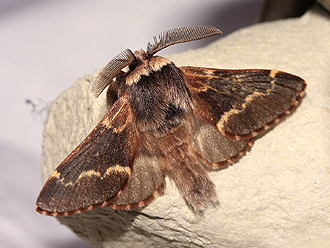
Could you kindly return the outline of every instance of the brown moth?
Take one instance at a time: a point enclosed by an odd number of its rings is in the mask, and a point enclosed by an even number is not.
[[[216,169],[225,166],[241,157],[252,145],[256,135],[277,123],[296,108],[302,97],[307,83],[299,77],[276,70],[229,70],[194,67],[177,67],[166,58],[154,56],[155,53],[171,45],[221,34],[219,29],[209,26],[177,28],[167,31],[154,38],[154,44],[148,43],[146,52],[142,50],[133,52],[127,49],[115,56],[98,75],[93,84],[92,94],[97,98],[108,85],[107,97],[112,107],[100,122],[78,147],[71,152],[50,176],[40,193],[35,206],[38,213],[54,216],[66,216],[101,207],[108,206],[114,209],[123,210],[141,207],[149,203],[165,190],[165,175],[173,179],[188,205],[195,210],[203,210],[208,204],[218,202],[215,187],[204,168],[206,166]],[[121,70],[128,65],[128,73]]]

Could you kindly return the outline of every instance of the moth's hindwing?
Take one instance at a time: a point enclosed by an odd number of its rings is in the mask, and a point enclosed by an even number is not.
[[[218,129],[222,134],[237,140],[243,140],[251,138],[275,124],[284,117],[295,109],[299,103],[306,87],[306,82],[301,78],[291,74],[275,70],[260,70],[256,69],[246,70],[232,70],[212,69],[193,67],[179,67],[183,72],[188,87],[191,92],[195,105],[196,109],[205,121]]]
[[[112,107],[101,121],[87,137],[56,169],[45,184],[37,200],[36,209],[39,213],[55,216],[66,216],[108,205],[115,201],[128,183],[131,176],[133,162],[136,154],[137,140],[136,130],[134,126],[131,110],[128,102],[127,95],[123,95]]]
[[[212,168],[217,168],[226,166],[230,163],[233,162],[239,158],[253,145],[254,139],[236,140],[219,132],[217,128],[210,124],[205,122],[197,111],[193,112],[191,124],[192,142],[193,151],[198,158],[206,165]]]
[[[164,162],[160,157],[152,156],[142,147],[140,145],[138,153],[134,161],[132,175],[127,185],[119,197],[113,204],[109,205],[109,207],[119,210],[133,209],[144,206],[148,204],[164,191],[165,185],[165,178],[163,168],[165,167]]]

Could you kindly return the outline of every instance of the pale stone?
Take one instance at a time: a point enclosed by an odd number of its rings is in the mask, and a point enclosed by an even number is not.
[[[184,52],[166,57],[175,62],[178,66],[185,65],[230,69],[241,68],[251,69],[257,68],[282,70],[298,75],[306,80],[308,84],[306,94],[297,110],[256,141],[253,147],[240,161],[225,169],[209,173],[218,193],[220,205],[207,208],[201,215],[192,212],[178,192],[173,182],[167,179],[165,193],[146,207],[132,211],[116,211],[106,207],[69,217],[58,218],[60,222],[66,225],[79,236],[88,241],[96,247],[291,247],[308,241],[330,236],[330,161],[329,156],[330,136],[330,14],[316,6],[300,18],[283,20],[259,24],[240,30],[201,49]],[[57,166],[88,134],[96,125],[107,111],[105,93],[95,100],[90,93],[91,83],[95,75],[88,75],[77,80],[74,85],[55,100],[49,109],[49,115],[44,130],[42,169],[42,178],[44,182]]]

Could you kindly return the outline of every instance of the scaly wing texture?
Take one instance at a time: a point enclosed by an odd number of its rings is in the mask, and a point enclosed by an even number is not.
[[[226,166],[230,163],[233,162],[242,156],[246,151],[246,150],[252,146],[254,139],[240,140],[236,140],[224,135],[219,132],[217,128],[208,123],[205,122],[197,111],[194,111],[191,120],[191,129],[192,145],[195,156],[202,160],[204,164],[212,168],[217,168]]]
[[[237,140],[242,139],[249,139],[275,124],[288,114],[292,112],[299,103],[306,87],[306,82],[302,79],[294,75],[279,71],[273,70],[228,70],[212,69],[192,67],[179,67],[184,73],[187,85],[191,92],[195,103],[195,108],[206,122],[214,126],[223,134]]]
[[[127,95],[123,95],[112,107],[102,120],[86,138],[57,168],[52,174],[45,184],[37,200],[36,209],[39,213],[55,216],[65,216],[74,214],[111,204],[112,202],[116,200],[127,184],[131,176],[133,162],[136,154],[137,140],[136,130],[132,122],[133,120],[131,110],[128,103]]]
[[[141,146],[134,162],[132,176],[129,181],[128,184],[120,195],[118,199],[112,204],[109,207],[119,210],[133,209],[144,206],[148,204],[164,191],[165,185],[165,181],[164,170],[165,166],[164,163],[165,161],[158,156],[153,156],[148,153],[147,150],[142,147]]]

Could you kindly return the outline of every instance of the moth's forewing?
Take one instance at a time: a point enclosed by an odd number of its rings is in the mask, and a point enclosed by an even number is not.
[[[196,103],[196,109],[202,116],[205,121],[217,127],[220,132],[235,139],[248,139],[254,136],[275,124],[284,117],[293,111],[299,103],[304,93],[306,86],[306,82],[302,79],[294,75],[279,71],[273,70],[259,70],[255,69],[247,70],[229,70],[213,69],[193,67],[181,67],[180,69],[184,72],[186,81],[189,88]]]
[[[36,210],[40,213],[55,216],[65,216],[104,206],[109,204],[116,200],[127,184],[131,176],[133,161],[135,157],[137,143],[136,130],[134,127],[131,110],[128,103],[127,95],[124,95],[115,103],[111,109],[89,135],[85,139],[81,144],[70,153],[52,174],[45,184],[37,199]]]

